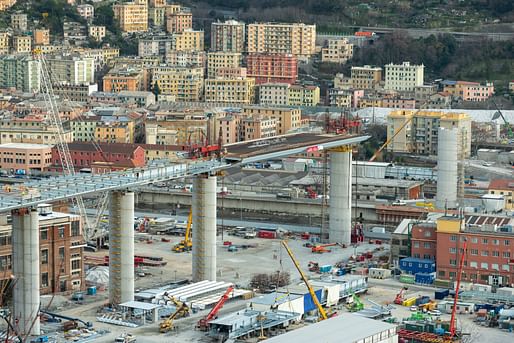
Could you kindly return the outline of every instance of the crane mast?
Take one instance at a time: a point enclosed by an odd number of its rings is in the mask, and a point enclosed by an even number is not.
[[[455,290],[455,294],[454,298],[450,324],[450,338],[453,339],[456,334],[456,309],[458,300],[458,296],[460,287],[462,273],[467,246],[467,241],[465,238],[463,246],[463,251],[460,260],[457,275],[457,282]]]

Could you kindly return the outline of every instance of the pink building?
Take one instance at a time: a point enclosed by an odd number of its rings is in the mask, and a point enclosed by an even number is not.
[[[35,171],[39,172],[44,171],[51,165],[52,157],[52,146],[48,145],[40,144],[16,143],[6,143],[0,145],[0,169],[9,173],[28,174]]]

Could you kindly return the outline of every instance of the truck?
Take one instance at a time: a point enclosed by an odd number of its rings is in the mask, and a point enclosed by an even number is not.
[[[122,334],[115,338],[114,342],[119,343],[135,343],[136,341],[136,337],[133,335],[129,333],[122,333]]]

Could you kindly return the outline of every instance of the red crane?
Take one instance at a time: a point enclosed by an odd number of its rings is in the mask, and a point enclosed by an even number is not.
[[[394,302],[396,304],[402,305],[404,299],[404,295],[405,293],[408,289],[407,287],[403,287],[400,291],[396,296]]]
[[[460,259],[458,271],[457,276],[457,282],[455,290],[455,294],[454,298],[453,307],[451,315],[450,328],[450,339],[453,339],[456,334],[456,318],[455,318],[458,299],[458,295],[459,293],[462,273],[464,261],[467,249],[467,239],[465,239],[464,242],[463,247],[463,251]]]
[[[234,290],[234,286],[230,286],[211,310],[207,315],[207,316],[199,320],[197,324],[197,327],[202,330],[206,330],[208,328],[208,324],[211,320],[215,318],[220,309],[223,307],[224,303],[228,300],[230,293]]]

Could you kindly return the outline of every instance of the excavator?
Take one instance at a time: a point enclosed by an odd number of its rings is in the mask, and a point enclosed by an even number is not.
[[[228,299],[231,292],[233,292],[234,288],[233,286],[229,286],[226,291],[221,297],[208,314],[203,318],[199,320],[197,324],[197,328],[202,331],[206,331],[208,328],[208,323],[217,316],[218,313],[224,305],[225,303]]]
[[[161,333],[165,333],[170,331],[174,329],[174,323],[173,325],[174,320],[179,318],[186,317],[189,315],[189,307],[185,304],[187,303],[178,301],[171,297],[170,300],[174,302],[176,306],[176,308],[175,312],[170,315],[170,316],[160,323],[160,331]]]
[[[364,307],[364,305],[360,300],[359,296],[358,296],[354,293],[351,294],[352,301],[349,303],[348,303],[347,307],[350,312],[356,312],[362,310]]]
[[[192,249],[191,231],[192,225],[192,208],[191,208],[189,213],[188,218],[185,235],[184,239],[174,246],[172,249],[175,252],[180,253],[193,250]]]
[[[405,292],[408,290],[408,287],[403,287],[400,291],[396,296],[393,303],[401,305],[403,303],[404,299]]]

